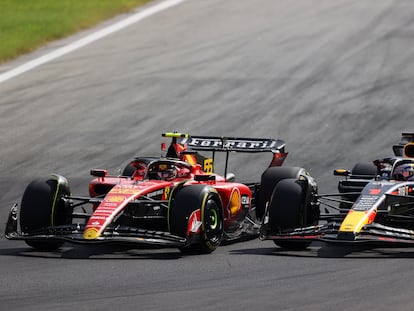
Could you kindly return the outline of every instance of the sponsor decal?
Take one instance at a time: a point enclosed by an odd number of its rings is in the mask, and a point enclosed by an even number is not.
[[[118,214],[139,192],[134,185],[127,185],[123,186],[117,186],[112,189],[105,198],[103,202],[98,206],[89,220],[87,224],[83,235],[85,239],[89,239],[90,240],[98,238],[104,230],[107,225],[112,221],[116,214]]]
[[[113,188],[110,192],[110,194],[122,194],[129,195],[137,193],[137,191],[134,186],[131,186],[127,185],[129,186],[124,186],[117,188]]]
[[[379,195],[380,194],[382,189],[370,189],[370,192],[368,192],[372,195]]]
[[[197,235],[200,231],[200,230],[202,223],[200,219],[200,209],[198,209],[191,214],[188,223],[188,230],[187,234],[192,233],[196,233]]]
[[[378,196],[362,195],[360,198],[356,203],[353,209],[357,211],[366,211],[372,208],[373,204],[374,205],[378,198]]]
[[[98,213],[95,215],[101,216],[106,218],[104,219],[109,219],[107,218],[113,214],[111,213],[108,212],[104,213]]]
[[[157,196],[162,196],[162,195],[164,191],[163,189],[159,190],[158,190],[147,194],[147,197],[151,198]]]
[[[108,195],[105,199],[106,202],[117,203],[121,202],[125,200],[125,197],[124,196],[116,195]]]
[[[211,138],[191,137],[191,139],[187,142],[189,146],[197,147],[214,148],[242,149],[269,149],[277,147],[278,142],[274,140],[270,139],[263,139],[251,140],[247,139],[223,138],[224,139],[216,138]]]
[[[105,202],[104,202],[102,206],[104,206],[110,208],[118,206],[118,205],[117,203]]]
[[[171,192],[171,188],[169,187],[165,187],[164,192],[164,199],[167,200],[169,199]]]
[[[94,214],[94,215],[98,215],[100,213],[105,215],[110,214],[112,214],[114,210],[115,209],[107,209],[101,208],[103,209],[96,210]]]
[[[404,196],[408,194],[408,187],[406,186],[404,186],[398,189],[398,195]]]
[[[241,202],[243,205],[249,205],[250,201],[249,196],[247,195],[242,195]]]
[[[213,174],[214,170],[213,160],[212,158],[208,158],[203,161],[203,171],[208,174]]]
[[[113,211],[114,209],[110,206],[106,206],[106,204],[105,204],[101,206],[99,206],[99,211]],[[118,206],[118,204],[114,205],[117,206]]]
[[[229,208],[231,216],[232,216],[239,212],[241,207],[240,204],[241,199],[240,197],[240,193],[238,188],[234,188],[232,192],[230,197]]]
[[[107,218],[103,216],[98,216],[94,215],[89,219],[94,220],[104,220]]]

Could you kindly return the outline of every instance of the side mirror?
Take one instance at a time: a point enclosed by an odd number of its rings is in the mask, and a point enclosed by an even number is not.
[[[235,180],[235,174],[233,173],[227,173],[226,177],[225,178],[227,182],[234,182]]]
[[[92,176],[104,178],[105,177],[108,175],[108,171],[103,169],[92,169],[90,172],[90,173]]]
[[[349,170],[341,169],[335,169],[334,172],[334,176],[350,176],[351,172]]]
[[[195,181],[202,182],[214,181],[216,180],[216,176],[214,175],[195,175],[194,178]]]

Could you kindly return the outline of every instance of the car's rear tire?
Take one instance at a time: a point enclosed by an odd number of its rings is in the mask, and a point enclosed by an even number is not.
[[[287,178],[291,178],[298,179],[300,174],[304,169],[297,167],[270,167],[264,171],[261,177],[261,182],[259,194],[258,199],[256,206],[256,215],[257,219],[261,220],[265,213],[266,205],[270,200],[272,194],[275,188],[280,181]]]
[[[220,199],[214,188],[204,185],[192,185],[183,188],[178,191],[172,201],[169,211],[169,225],[171,233],[183,237],[190,238],[187,234],[187,230],[189,226],[189,218],[194,211],[200,209],[201,217],[201,231],[199,236],[199,240],[197,244],[190,244],[180,250],[185,253],[193,252],[206,254],[214,251],[220,244],[223,236],[224,224],[223,213]]]
[[[33,180],[26,188],[22,198],[20,210],[20,225],[22,232],[29,235],[33,235],[43,229],[48,227],[66,224],[70,222],[70,215],[72,211],[71,207],[66,205],[64,201],[61,200],[63,196],[70,194],[68,182],[63,176],[56,176],[52,178],[44,178]],[[64,243],[60,241],[30,240],[26,240],[25,243],[34,248],[44,250],[51,250],[59,248]]]
[[[272,232],[280,232],[284,230],[307,226],[315,222],[306,202],[306,186],[304,182],[296,179],[285,179],[280,181],[274,190],[269,206],[269,227]],[[283,248],[295,250],[305,249],[312,243],[308,241],[286,241],[274,240],[275,244]]]

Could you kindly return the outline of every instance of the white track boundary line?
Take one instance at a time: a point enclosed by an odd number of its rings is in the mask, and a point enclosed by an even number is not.
[[[79,40],[55,50],[45,55],[19,66],[0,75],[0,83],[4,82],[26,72],[27,72],[39,66],[83,47],[91,43],[129,26],[157,13],[177,5],[188,0],[167,0],[151,7],[150,7],[112,25],[93,33]]]

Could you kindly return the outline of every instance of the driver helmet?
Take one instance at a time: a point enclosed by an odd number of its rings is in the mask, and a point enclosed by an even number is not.
[[[157,171],[158,176],[161,180],[165,180],[169,181],[175,179],[177,174],[174,165],[162,164],[161,163],[158,167],[158,173]]]
[[[402,181],[409,181],[414,180],[414,163],[407,163],[397,166],[394,170],[393,175],[394,179]]]
[[[184,167],[183,168],[177,169],[177,177],[180,178],[187,178],[189,177],[191,172],[189,168]]]

